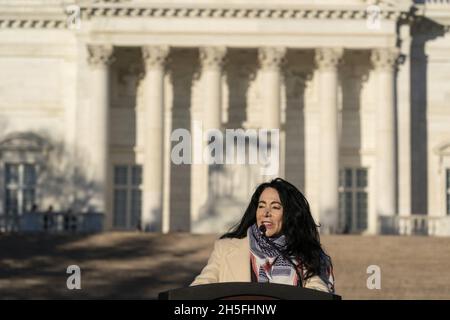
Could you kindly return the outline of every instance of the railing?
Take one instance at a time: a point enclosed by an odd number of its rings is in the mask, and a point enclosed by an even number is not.
[[[397,223],[398,233],[402,235],[450,235],[450,217],[436,217],[424,215],[414,214],[409,216],[397,216]]]
[[[426,0],[425,3],[427,5],[450,5],[450,0]]]
[[[101,232],[103,229],[103,214],[99,213],[80,213],[58,212],[32,212],[21,215],[0,215],[0,232],[33,232],[56,233],[90,233]]]

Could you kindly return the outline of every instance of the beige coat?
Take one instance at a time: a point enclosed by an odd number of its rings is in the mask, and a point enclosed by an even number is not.
[[[247,237],[240,239],[223,239],[215,241],[214,248],[207,264],[191,284],[191,286],[205,284],[221,282],[251,282],[250,265],[250,252],[249,241]],[[328,287],[317,275],[308,279],[304,287],[321,291],[329,292]]]

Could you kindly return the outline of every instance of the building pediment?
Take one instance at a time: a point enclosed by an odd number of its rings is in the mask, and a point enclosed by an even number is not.
[[[436,147],[434,149],[435,154],[436,154],[440,156],[450,156],[450,141],[447,141],[440,144]]]
[[[64,0],[56,0],[48,1],[45,5],[40,2],[33,3],[28,1],[18,0],[11,4],[5,5],[0,2],[0,29],[23,28],[54,29],[68,29],[68,21],[75,13],[73,8],[77,6],[82,19],[91,19],[97,17],[124,17],[131,18],[135,17],[174,18],[196,18],[285,19],[367,19],[371,13],[369,7],[374,6],[380,7],[379,18],[391,20],[413,18],[419,16],[425,16],[441,24],[450,25],[450,5],[449,1],[431,0],[414,4],[409,0],[290,0],[269,2],[265,1],[234,1],[230,4],[223,0],[198,2],[190,0],[181,0],[174,3],[157,2],[153,0],[80,0],[69,3]]]
[[[15,133],[17,134],[12,134],[8,136],[0,142],[0,151],[14,151],[41,152],[49,147],[48,143],[43,138],[36,134],[32,133]]]
[[[104,0],[100,2],[80,2],[82,17],[88,19],[98,17],[144,17],[167,18],[209,18],[272,19],[366,19],[369,13],[367,8],[372,4],[380,7],[380,17],[384,19],[397,19],[402,16],[406,17],[411,6],[405,2],[357,0],[337,1],[298,1],[280,2],[275,0],[273,4],[257,1],[251,1],[229,4],[224,1],[212,1],[200,4],[189,1],[182,1],[175,3],[160,4],[145,0]]]
[[[98,17],[117,18],[140,18],[145,17],[152,18],[213,18],[268,19],[365,19],[369,16],[368,7],[372,5],[379,6],[381,10],[379,16],[383,19],[394,20],[407,17],[410,13],[411,1],[369,0],[325,0],[321,1],[313,0],[305,1],[301,0],[277,1],[270,3],[266,1],[245,1],[229,3],[225,1],[207,1],[200,3],[193,1],[178,1],[174,3],[157,2],[153,0],[103,0],[99,1],[85,0],[79,0],[69,4],[63,0],[58,1],[54,0],[45,5],[41,3],[31,3],[19,0],[12,5],[5,6],[0,3],[0,28],[11,29],[33,28],[44,29],[67,29],[69,20],[76,14],[80,13],[82,19],[94,19]]]

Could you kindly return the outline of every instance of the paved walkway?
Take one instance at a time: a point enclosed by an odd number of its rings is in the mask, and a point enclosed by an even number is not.
[[[7,299],[22,298],[26,299],[69,298],[80,298],[85,299],[98,298],[155,299],[159,292],[188,285],[206,263],[216,235],[194,235],[183,233],[176,233],[167,235],[130,233],[106,233],[84,236],[18,235],[0,235],[0,298]],[[322,240],[326,249],[333,258],[335,269],[337,293],[345,299],[450,299],[450,238],[412,237],[381,236],[373,237],[348,236],[326,236]],[[66,268],[73,263],[81,268],[81,290],[68,290],[66,286],[67,275]],[[381,290],[367,290],[366,282],[369,275],[366,271],[369,265],[378,265],[381,269]]]

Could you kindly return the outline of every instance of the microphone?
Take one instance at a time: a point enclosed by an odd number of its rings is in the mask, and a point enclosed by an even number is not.
[[[260,228],[259,226],[259,229],[263,236],[265,236],[266,230],[266,226],[264,224],[261,224]]]
[[[265,225],[263,224],[261,224],[259,228],[259,232],[260,231],[262,236],[263,236],[268,244],[275,250],[286,260],[292,265],[294,269],[301,284],[301,287],[303,287],[303,281],[301,276],[300,275],[296,265],[294,264],[290,258],[285,255],[282,251],[278,249],[266,235],[266,231],[267,229]]]

